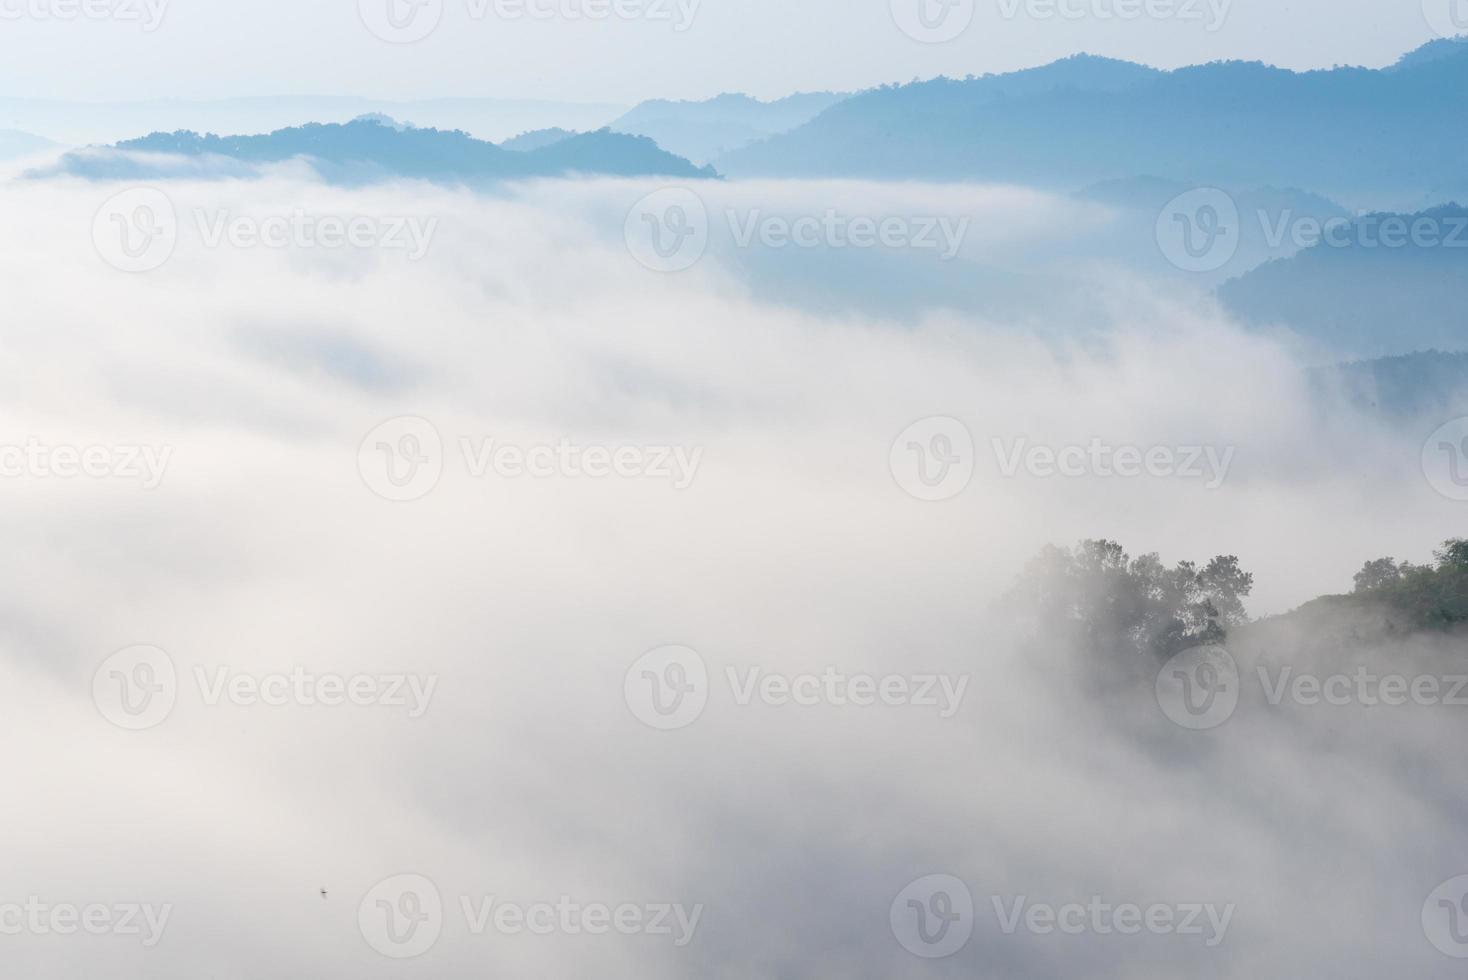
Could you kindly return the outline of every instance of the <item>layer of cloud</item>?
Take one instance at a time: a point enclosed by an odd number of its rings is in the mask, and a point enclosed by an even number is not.
[[[1103,535],[1175,559],[1234,553],[1259,577],[1253,610],[1275,612],[1346,587],[1362,559],[1426,548],[1454,531],[1459,506],[1434,493],[1417,463],[1423,438],[1322,402],[1291,349],[1223,322],[1205,298],[1152,290],[1133,277],[1064,279],[1094,314],[1085,328],[916,307],[872,316],[770,297],[759,270],[796,253],[715,242],[704,259],[680,274],[644,269],[623,241],[627,210],[657,186],[627,182],[541,183],[486,196],[424,186],[337,189],[277,176],[166,186],[180,222],[177,249],[159,269],[133,275],[109,267],[92,236],[97,209],[124,187],[62,180],[5,184],[7,297],[0,376],[0,428],[8,445],[167,447],[170,465],[156,490],[124,478],[6,478],[0,524],[12,545],[0,631],[7,778],[0,901],[173,903],[166,938],[151,950],[126,937],[5,937],[6,961],[26,975],[418,977],[510,975],[650,977],[1057,976],[1449,975],[1417,921],[1430,889],[1468,864],[1443,800],[1457,801],[1452,709],[1418,710],[1354,734],[1354,715],[1244,718],[1211,734],[1177,730],[1146,700],[1102,704],[1075,682],[1066,656],[1031,658],[989,605],[1041,545]],[[710,211],[964,213],[975,221],[961,260],[980,267],[1100,216],[1027,190],[804,185],[701,187]],[[1218,947],[1180,936],[1005,936],[994,922],[992,895],[1049,902],[1234,903],[1234,920]],[[664,936],[468,935],[458,899],[703,904],[695,941],[678,949]],[[245,673],[434,674],[439,688],[421,719],[392,708],[206,705],[193,676],[222,667]],[[922,707],[738,706],[723,672],[968,674],[967,698],[952,719]],[[473,476],[459,441],[701,449],[696,479]],[[1224,479],[1005,476],[994,439],[1006,446],[1211,447],[1234,451]],[[430,249],[208,246],[199,231],[221,218],[297,215],[437,220]],[[891,901],[914,878],[941,871],[968,882],[979,911],[973,941],[952,959],[924,962],[901,949],[888,924]],[[685,730],[654,732],[623,701],[624,674],[641,653],[671,643],[697,649],[715,677],[707,711]],[[383,959],[358,929],[358,903],[378,881],[405,872],[432,878],[449,910],[441,940],[417,961]],[[142,733],[111,726],[92,701],[93,673],[110,653],[140,643],[167,650],[183,682],[172,716]],[[426,418],[445,443],[441,480],[422,500],[384,501],[358,466],[362,440],[388,418]],[[894,439],[921,419],[959,419],[977,445],[972,482],[946,502],[917,501],[891,469]],[[898,255],[874,268],[896,278],[907,267]]]

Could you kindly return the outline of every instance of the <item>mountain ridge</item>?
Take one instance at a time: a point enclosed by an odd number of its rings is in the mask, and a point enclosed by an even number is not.
[[[718,174],[663,150],[647,138],[603,130],[575,135],[521,152],[477,139],[464,132],[412,127],[365,117],[346,123],[311,123],[263,134],[226,136],[185,130],[168,133],[158,132],[93,151],[67,154],[60,164],[62,171],[85,177],[107,177],[114,171],[138,166],[134,154],[225,160],[249,166],[305,159],[330,181],[365,182],[394,177],[455,181],[566,176],[575,173],[602,176],[660,176],[684,178],[712,178]]]
[[[1082,54],[1021,72],[959,79],[941,78],[867,90],[837,104],[800,127],[715,159],[720,170],[733,176],[863,177],[878,179],[993,180],[1073,186],[1155,172],[1186,183],[1290,184],[1351,202],[1421,191],[1454,180],[1468,154],[1468,126],[1447,124],[1468,120],[1459,93],[1468,89],[1468,44],[1457,48],[1411,52],[1389,70],[1345,67],[1296,72],[1256,62],[1222,61],[1167,70]],[[1372,132],[1370,147],[1330,152],[1353,132]]]

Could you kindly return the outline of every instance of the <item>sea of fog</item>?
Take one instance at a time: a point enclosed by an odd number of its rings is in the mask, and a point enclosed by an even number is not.
[[[1149,698],[1100,697],[1084,652],[1022,642],[999,599],[1044,545],[1100,536],[1171,562],[1234,554],[1254,576],[1253,615],[1345,590],[1368,557],[1423,558],[1460,526],[1461,505],[1434,491],[1419,465],[1429,427],[1389,423],[1310,381],[1330,354],[1220,313],[1204,283],[1121,258],[1103,244],[1115,214],[1061,195],[1014,187],[707,182],[698,256],[638,240],[641,201],[669,189],[644,181],[558,181],[478,191],[403,184],[329,187],[290,167],[251,180],[160,181],[162,197],[110,203],[131,186],[17,177],[0,184],[0,736],[11,746],[0,797],[0,932],[11,907],[49,926],[5,936],[14,976],[254,979],[508,976],[639,978],[1454,976],[1423,933],[1424,902],[1443,879],[1468,870],[1452,707],[1410,707],[1359,726],[1329,710],[1246,714],[1213,731],[1174,726]],[[942,958],[915,955],[899,921],[909,900],[943,927],[929,876],[962,882],[972,904],[964,944]],[[61,942],[56,921],[23,906],[138,906],[141,928]],[[690,650],[708,673],[697,716],[639,702],[642,679],[683,677]],[[905,694],[856,703],[852,677],[902,678]],[[148,715],[124,684],[165,691],[167,711]],[[127,235],[171,235],[162,262]]]

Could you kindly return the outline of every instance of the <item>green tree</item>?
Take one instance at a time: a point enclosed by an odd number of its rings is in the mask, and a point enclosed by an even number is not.
[[[1455,538],[1445,542],[1441,548],[1433,553],[1440,569],[1459,569],[1468,570],[1468,540]]]
[[[1168,568],[1155,553],[1131,558],[1119,543],[1107,540],[1084,540],[1072,549],[1047,547],[1026,568],[1006,600],[1011,607],[1031,617],[1038,631],[1058,630],[1071,641],[1103,654],[1146,652],[1168,655],[1191,646],[1223,642],[1229,628],[1247,622],[1244,600],[1252,590],[1253,576],[1240,568],[1237,556],[1217,556],[1201,569],[1187,561]]]
[[[1409,567],[1404,563],[1400,566],[1392,557],[1385,557],[1366,562],[1361,570],[1354,577],[1355,592],[1360,593],[1365,592],[1398,582],[1402,579],[1404,570]]]

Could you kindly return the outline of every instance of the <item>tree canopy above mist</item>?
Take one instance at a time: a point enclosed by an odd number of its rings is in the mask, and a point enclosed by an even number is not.
[[[1164,656],[1198,645],[1223,642],[1229,628],[1248,622],[1243,600],[1252,592],[1253,576],[1241,569],[1235,556],[1217,556],[1201,567],[1187,560],[1168,567],[1156,553],[1132,558],[1118,542],[1086,539],[1073,548],[1048,547],[1029,563],[1004,601],[1032,622],[1038,633],[1059,633],[1063,639],[1090,651],[1105,654],[1153,654]]]
[[[1387,557],[1368,561],[1356,575],[1353,601],[1381,603],[1396,613],[1400,625],[1418,629],[1438,629],[1468,622],[1468,540],[1451,539],[1435,552],[1433,565],[1416,565]]]

